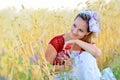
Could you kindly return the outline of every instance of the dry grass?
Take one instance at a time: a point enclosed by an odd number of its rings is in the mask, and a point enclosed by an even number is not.
[[[4,9],[0,11],[0,45],[0,72],[0,76],[7,78],[11,80],[18,80],[21,76],[21,80],[32,78],[30,80],[34,79],[39,80],[39,79],[44,80],[46,75],[50,79],[52,79],[51,73],[53,73],[52,66],[48,65],[44,57],[44,54],[48,43],[51,38],[56,35],[65,33],[70,31],[69,30],[73,20],[78,11],[77,10],[65,11],[67,10],[57,11],[48,11],[47,9],[41,10],[30,10],[24,9],[19,12],[18,12],[13,8],[7,8],[9,9]],[[120,17],[120,8],[118,7],[120,2],[118,0],[114,1],[109,2],[111,3],[106,4],[104,0],[101,0],[101,1],[93,3],[89,2],[86,2],[89,8],[93,9],[99,12],[100,12],[101,17],[101,31],[96,40],[96,44],[101,48],[102,52],[103,53],[101,57],[98,61],[100,69],[102,69],[105,67],[110,65],[110,64],[114,59],[116,55],[120,56],[120,29],[119,25],[120,25],[119,21]],[[37,61],[35,57],[34,58],[35,54],[38,54],[38,64],[36,63]],[[30,61],[30,56],[31,57],[35,60],[32,64]]]

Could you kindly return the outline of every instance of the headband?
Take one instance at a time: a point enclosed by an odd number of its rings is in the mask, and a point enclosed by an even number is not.
[[[78,14],[82,14],[80,13],[86,14],[90,16],[89,25],[89,31],[92,32],[98,33],[100,30],[100,25],[98,20],[99,14],[95,11],[90,10],[87,10],[83,11],[79,11],[81,12]]]

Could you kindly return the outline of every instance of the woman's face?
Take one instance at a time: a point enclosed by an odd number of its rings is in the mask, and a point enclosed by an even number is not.
[[[88,26],[87,22],[82,19],[81,17],[77,17],[75,21],[73,23],[71,27],[71,37],[74,39],[83,39],[85,35],[88,35],[90,33],[86,30],[88,30]]]

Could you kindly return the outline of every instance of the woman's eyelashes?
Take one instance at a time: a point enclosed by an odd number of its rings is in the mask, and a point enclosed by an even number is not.
[[[85,32],[81,29],[78,29],[78,31],[83,32]],[[75,29],[77,27],[74,23],[73,25]]]
[[[76,25],[74,24],[73,25],[76,29]]]
[[[81,29],[79,29],[80,32],[85,32]]]

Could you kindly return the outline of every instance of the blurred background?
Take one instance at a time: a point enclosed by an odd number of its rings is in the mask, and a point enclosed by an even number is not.
[[[54,72],[54,67],[47,63],[44,56],[46,48],[50,39],[56,35],[65,33],[69,32],[72,23],[75,17],[80,10],[91,9],[98,11],[100,13],[101,31],[95,39],[97,46],[102,50],[102,54],[100,58],[96,61],[98,61],[98,65],[101,71],[106,67],[110,67],[112,70],[117,80],[120,80],[120,29],[119,24],[120,26],[119,18],[120,20],[120,7],[119,9],[120,0],[90,0],[92,1],[86,0],[0,0],[0,80],[53,80]]]

